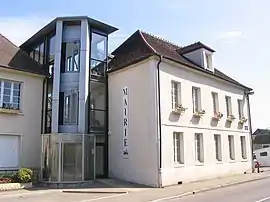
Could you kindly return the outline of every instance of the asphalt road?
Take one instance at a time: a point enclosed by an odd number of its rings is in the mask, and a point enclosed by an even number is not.
[[[267,179],[252,182],[225,188],[217,189],[218,190],[209,191],[197,194],[194,195],[176,199],[166,200],[168,202],[270,202],[270,178],[265,178]]]

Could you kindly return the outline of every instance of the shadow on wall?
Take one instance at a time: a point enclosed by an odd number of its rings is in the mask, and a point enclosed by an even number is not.
[[[178,122],[181,116],[180,114],[176,114],[172,112],[171,112],[169,116],[169,121],[172,122]]]
[[[191,123],[195,125],[199,124],[201,118],[193,116],[192,117],[190,121]]]
[[[232,122],[231,122],[227,120],[226,119],[225,126],[226,128],[230,128],[232,124]]]
[[[216,120],[212,118],[211,119],[210,124],[212,127],[216,127],[218,124],[218,120]]]

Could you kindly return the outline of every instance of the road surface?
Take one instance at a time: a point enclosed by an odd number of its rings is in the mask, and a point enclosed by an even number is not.
[[[194,195],[176,199],[166,200],[168,202],[270,202],[270,178],[265,179],[248,183],[220,189],[205,192],[197,194]]]

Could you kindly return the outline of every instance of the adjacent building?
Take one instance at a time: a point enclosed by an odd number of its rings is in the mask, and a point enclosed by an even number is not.
[[[40,138],[41,122],[42,100],[43,84],[46,77],[46,70],[39,64],[30,58],[26,53],[21,50],[2,35],[0,33],[0,170],[16,170],[22,167],[28,167],[34,169],[40,169],[41,136]]]
[[[268,129],[260,129],[258,128],[252,135],[254,139],[253,142],[253,146],[255,150],[258,149],[266,148],[270,147],[270,130]]]
[[[50,73],[38,95],[43,98],[43,107],[40,108],[42,141],[40,142],[41,150],[41,180],[49,182],[80,182],[102,177],[112,177],[137,183],[158,187],[247,172],[251,169],[252,164],[249,107],[249,95],[253,90],[245,86],[218,70],[213,62],[214,50],[200,42],[183,47],[171,43],[155,36],[139,31],[133,34],[108,57],[108,35],[117,30],[116,28],[85,16],[56,18],[19,47]]]

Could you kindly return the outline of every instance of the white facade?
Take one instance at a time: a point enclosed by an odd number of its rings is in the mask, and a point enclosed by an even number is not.
[[[17,169],[21,167],[26,167],[36,169],[40,167],[41,137],[40,132],[41,128],[42,104],[42,97],[44,76],[12,70],[4,68],[0,68],[0,80],[3,81],[19,82],[21,84],[20,91],[20,110],[12,110],[1,108],[0,113],[0,169]]]
[[[179,183],[180,182],[188,182],[234,174],[240,174],[251,170],[251,161],[250,138],[247,126],[247,122],[243,124],[238,124],[238,99],[244,102],[243,114],[247,119],[247,110],[246,101],[244,97],[244,89],[210,75],[198,72],[175,63],[163,59],[160,65],[160,95],[161,117],[161,171],[159,171],[159,135],[157,70],[158,58],[152,58],[110,74],[108,82],[109,88],[109,128],[111,136],[109,136],[109,174],[114,177],[130,181],[153,186],[165,186]],[[122,89],[126,87],[128,91],[128,159],[121,155],[124,147],[123,116],[123,102]],[[188,109],[181,115],[172,113],[171,81],[179,82],[181,87],[179,99],[183,107]],[[199,119],[193,117],[192,87],[200,88],[200,95],[201,109],[207,112]],[[174,132],[182,132],[181,147],[185,149],[180,149],[181,164],[174,162],[174,151],[179,152],[174,147],[174,143],[173,136]],[[218,93],[218,111],[224,114],[220,121],[213,121],[212,118],[214,114],[213,107],[212,92]],[[202,152],[201,157],[203,162],[196,161],[195,137],[195,133],[202,134],[201,148]],[[236,118],[230,125],[226,120],[227,118],[225,96],[231,96],[231,107],[232,113]],[[214,134],[220,135],[220,141],[219,148],[221,161],[216,161],[216,151],[215,147]],[[228,135],[233,135],[233,140],[231,144],[231,150],[234,155],[234,160],[230,160]],[[240,136],[244,136],[243,140],[244,150],[241,146]]]

